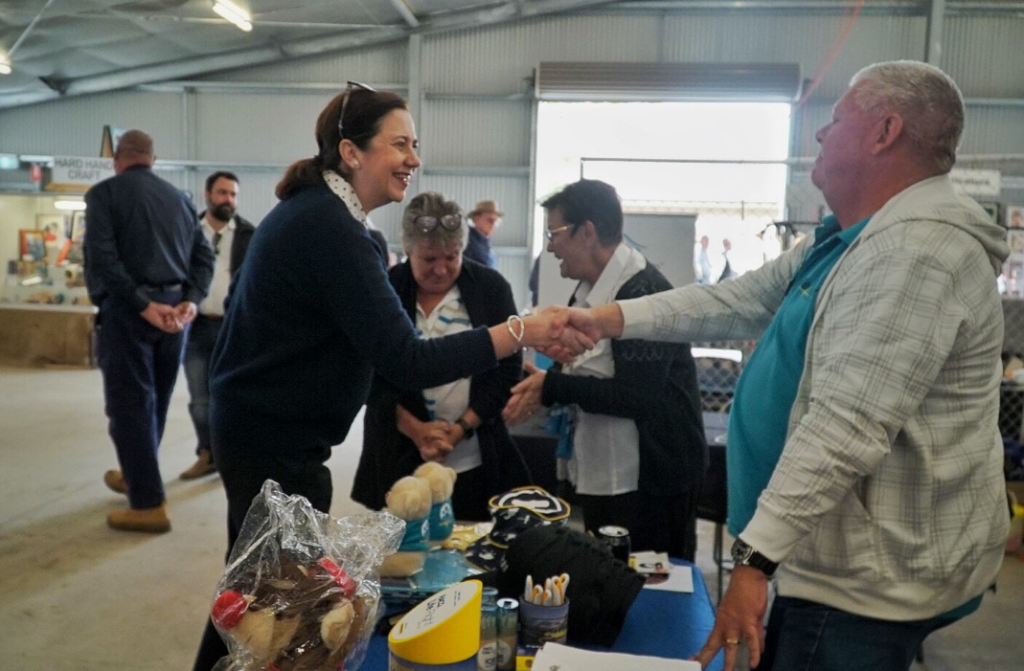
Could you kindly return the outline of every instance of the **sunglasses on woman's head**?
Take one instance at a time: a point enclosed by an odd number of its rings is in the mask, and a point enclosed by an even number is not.
[[[347,86],[343,93],[343,98],[338,121],[339,140],[344,139],[343,122],[347,105],[353,91],[359,89],[371,92],[376,92],[375,89],[363,83],[348,81]]]
[[[435,230],[439,224],[445,229],[451,231],[458,230],[462,223],[462,216],[459,214],[449,214],[439,218],[433,216],[425,215],[417,216],[413,223],[423,232],[429,232]]]

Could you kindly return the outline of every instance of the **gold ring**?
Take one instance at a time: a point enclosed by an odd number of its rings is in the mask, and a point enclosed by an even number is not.
[[[739,645],[740,640],[737,638],[727,638],[725,642],[727,646],[728,645],[732,646]]]

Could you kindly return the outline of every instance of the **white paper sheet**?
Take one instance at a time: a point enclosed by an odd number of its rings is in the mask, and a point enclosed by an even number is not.
[[[588,651],[552,643],[548,643],[537,653],[531,671],[635,671],[639,669],[646,671],[700,671],[700,663],[683,660],[605,652]]]
[[[665,581],[658,583],[649,583],[644,585],[644,589],[670,591],[686,593],[693,593],[694,589],[692,567],[686,566],[674,566],[672,571],[668,575]]]

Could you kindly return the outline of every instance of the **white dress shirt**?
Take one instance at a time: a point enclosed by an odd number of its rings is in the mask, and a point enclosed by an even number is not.
[[[586,412],[574,405],[572,409],[574,430],[572,458],[565,464],[568,478],[579,494],[611,496],[637,491],[639,472],[639,434],[635,422],[630,419]],[[620,242],[595,285],[582,281],[575,293],[575,306],[589,308],[612,303],[623,284],[647,266],[645,256]],[[594,349],[582,354],[572,363],[562,368],[565,374],[607,379],[615,376],[615,369],[611,341],[606,339],[599,342]]]
[[[231,278],[231,270],[230,266],[231,252],[236,225],[235,218],[233,217],[220,231],[220,240],[215,249],[217,250],[213,277],[207,297],[200,303],[198,310],[201,315],[216,317],[224,317],[224,302],[228,294]],[[213,248],[216,232],[209,222],[210,215],[208,211],[201,221],[201,228],[205,237]]]

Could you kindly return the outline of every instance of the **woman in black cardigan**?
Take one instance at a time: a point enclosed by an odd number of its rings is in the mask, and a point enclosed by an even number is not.
[[[497,367],[447,385],[422,391],[402,390],[381,375],[375,375],[365,413],[363,450],[353,486],[352,498],[375,510],[385,506],[385,494],[396,480],[411,473],[425,461],[438,461],[454,468],[459,473],[452,500],[455,518],[466,520],[489,520],[487,501],[492,495],[531,480],[500,415],[512,388],[521,377],[521,354],[517,354],[502,360]],[[511,287],[498,272],[463,257],[467,227],[457,204],[429,191],[412,199],[403,216],[402,244],[409,259],[391,269],[388,276],[406,312],[425,337],[502,324],[515,309]]]

